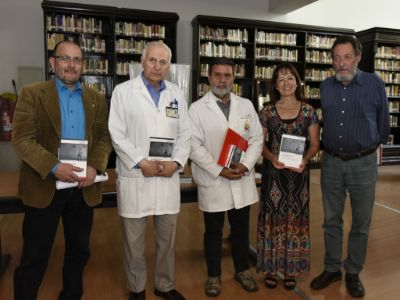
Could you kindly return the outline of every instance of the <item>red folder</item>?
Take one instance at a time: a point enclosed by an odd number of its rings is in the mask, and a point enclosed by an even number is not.
[[[232,129],[228,128],[222,148],[220,154],[218,161],[218,164],[225,167],[230,167],[232,162],[237,163],[239,162],[241,157],[242,153],[246,151],[248,147],[248,141],[239,134]]]

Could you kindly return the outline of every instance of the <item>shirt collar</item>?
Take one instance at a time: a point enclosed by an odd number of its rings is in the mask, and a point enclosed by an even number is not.
[[[143,71],[141,74],[142,79],[144,83],[147,88],[147,89],[151,89],[150,88],[156,91],[160,92],[164,90],[165,88],[166,90],[166,85],[164,80],[161,80],[160,82],[160,86],[158,90],[146,80],[143,74]]]
[[[65,86],[65,85],[60,79],[56,78],[55,80],[57,89],[58,91],[62,91],[69,90],[69,88]],[[82,86],[80,82],[78,81],[77,80],[74,90],[71,92],[80,91],[82,90]]]

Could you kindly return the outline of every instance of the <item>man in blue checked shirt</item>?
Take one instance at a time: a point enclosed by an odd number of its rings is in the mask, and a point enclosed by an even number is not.
[[[325,270],[311,282],[311,288],[315,290],[323,289],[333,282],[341,280],[343,229],[343,222],[342,218],[345,205],[346,193],[349,193],[352,212],[352,223],[348,238],[348,252],[343,264],[346,274],[345,278],[347,291],[353,297],[361,297],[365,296],[365,290],[359,276],[365,261],[368,237],[375,197],[375,187],[377,176],[377,159],[376,150],[379,145],[387,142],[390,129],[389,125],[388,104],[383,81],[377,75],[360,71],[357,66],[361,59],[362,46],[358,40],[352,36],[344,35],[337,38],[332,47],[331,51],[335,76],[326,79],[321,85],[321,103],[324,125],[322,140],[325,152],[321,162],[321,187],[324,210]]]

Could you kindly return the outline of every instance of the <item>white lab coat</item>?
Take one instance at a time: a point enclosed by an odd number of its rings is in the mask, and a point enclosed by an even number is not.
[[[171,159],[178,162],[182,167],[186,163],[190,149],[190,124],[187,105],[182,92],[176,85],[166,81],[166,89],[161,92],[158,108],[154,103],[140,75],[133,79],[116,86],[112,95],[109,119],[109,129],[113,145],[117,155],[116,166],[116,171],[118,175],[117,183],[118,207],[119,213],[122,217],[133,218],[138,218],[150,215],[175,214],[179,212],[180,206],[180,190],[179,173],[175,172],[172,177],[144,177],[141,170],[135,167],[141,160],[149,158],[150,137],[173,138],[175,141]],[[175,99],[178,103],[178,118],[167,117],[166,108]]]
[[[234,208],[238,209],[252,204],[258,201],[259,197],[255,183],[255,174],[254,167],[261,153],[263,144],[263,137],[262,128],[257,114],[252,103],[248,99],[242,98],[231,93],[230,98],[231,103],[230,108],[229,121],[227,121],[225,116],[216,102],[217,98],[209,91],[205,96],[192,104],[189,109],[189,114],[191,122],[191,148],[190,157],[193,177],[198,186],[198,198],[199,208],[204,211],[211,212],[225,211]],[[248,140],[248,148],[241,162],[250,170],[239,180],[229,180],[217,175],[219,175],[223,167],[217,164],[219,156],[225,137],[228,127],[232,129]]]

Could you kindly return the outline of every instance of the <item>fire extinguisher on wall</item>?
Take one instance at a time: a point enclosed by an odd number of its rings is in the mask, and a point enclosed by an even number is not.
[[[7,93],[5,94],[0,95],[0,101],[1,123],[1,140],[6,141],[10,141],[11,139],[12,127],[12,121],[14,105],[16,98],[15,94]]]

